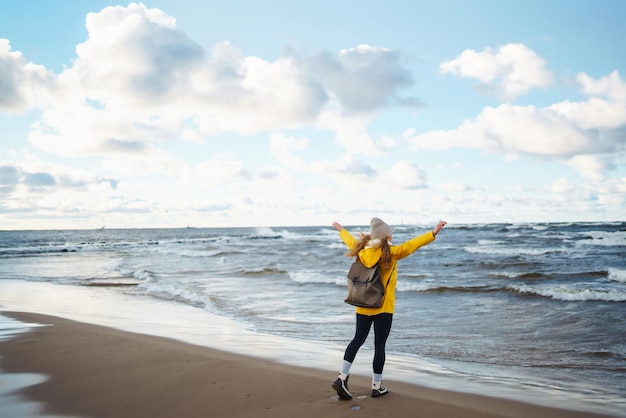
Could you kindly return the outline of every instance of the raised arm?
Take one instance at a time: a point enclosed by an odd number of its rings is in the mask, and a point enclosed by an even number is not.
[[[435,238],[438,233],[447,223],[446,221],[439,221],[438,223],[432,231],[434,237],[435,235]]]

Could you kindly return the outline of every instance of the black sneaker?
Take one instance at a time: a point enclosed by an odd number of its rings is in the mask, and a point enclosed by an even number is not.
[[[388,389],[382,386],[381,386],[377,389],[372,389],[371,396],[371,397],[375,398],[380,397],[389,393]]]
[[[340,400],[348,400],[352,399],[352,395],[350,393],[348,389],[348,382],[349,376],[347,376],[345,380],[343,380],[339,377],[333,382],[332,387],[335,389]]]

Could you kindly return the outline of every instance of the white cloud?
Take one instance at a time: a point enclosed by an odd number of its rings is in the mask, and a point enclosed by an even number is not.
[[[307,148],[308,144],[308,138],[300,138],[288,137],[281,133],[274,133],[270,135],[270,152],[286,167],[296,170],[302,170],[305,164],[302,160],[294,156],[291,152],[292,149],[302,150]]]
[[[400,160],[396,162],[386,171],[377,166],[379,162],[372,158],[373,164],[356,157],[352,154],[346,154],[338,160],[326,160],[310,161],[293,155],[292,150],[305,150],[308,146],[309,140],[305,138],[288,137],[281,133],[275,133],[270,136],[270,150],[277,160],[287,168],[298,172],[311,175],[317,178],[326,177],[337,183],[353,188],[366,184],[371,188],[383,190],[404,190],[425,188],[427,176],[425,171],[419,168],[414,162]],[[374,157],[381,158],[379,154]]]
[[[74,168],[62,165],[48,163],[34,159],[33,160],[20,162],[7,160],[0,162],[0,193],[10,194],[47,193],[62,190],[86,191],[95,185],[105,184],[108,189],[112,190],[117,187],[119,179],[111,177],[105,177]]]
[[[590,97],[587,101],[577,102],[566,101],[552,105],[550,108],[560,113],[584,129],[616,129],[626,125],[626,81],[622,80],[618,72],[614,71],[609,75],[596,80],[583,73],[578,75],[577,79],[582,91]]]
[[[609,162],[607,157],[592,155],[577,155],[568,160],[567,163],[576,169],[587,179],[593,181],[603,181],[605,178],[604,172],[615,167]]]
[[[409,72],[401,66],[399,62],[400,58],[398,54],[388,49],[367,45],[360,45],[356,47],[343,50],[337,55],[326,53],[319,54],[311,60],[310,68],[311,76],[319,82],[334,99],[348,112],[370,112],[392,102],[396,102],[415,106],[420,104],[415,98],[402,99],[397,94],[400,89],[410,87],[413,83]]]
[[[617,70],[596,80],[583,72],[576,77],[585,100],[559,102],[545,107],[503,105],[481,109],[455,129],[425,132],[412,129],[398,139],[397,127],[424,119],[405,112],[378,112],[390,106],[420,106],[418,99],[409,96],[413,77],[399,52],[370,45],[307,55],[293,49],[274,59],[246,55],[230,42],[220,42],[207,49],[188,37],[166,12],[133,3],[127,6],[108,7],[87,17],[88,37],[77,46],[77,56],[59,75],[28,62],[5,41],[0,40],[0,111],[12,113],[35,109],[28,117],[37,119],[30,127],[30,144],[50,153],[74,157],[71,164],[93,166],[82,170],[29,158],[0,160],[0,212],[13,214],[4,224],[12,228],[52,225],[56,227],[230,225],[328,224],[330,214],[345,222],[359,222],[376,212],[391,222],[433,220],[444,217],[461,222],[580,219],[581,214],[602,219],[623,215],[626,179],[611,179],[610,169],[622,176],[626,152],[626,85]],[[468,50],[440,66],[440,72],[477,80],[480,88],[508,101],[537,88],[546,88],[554,81],[544,59],[524,45],[510,44],[498,49]],[[498,171],[477,152],[408,153],[403,140],[412,143],[413,150],[467,148],[497,153],[506,159],[516,159],[514,172]],[[529,180],[520,175],[526,157],[557,160],[580,172],[582,180],[572,181],[570,169],[556,164],[527,167],[538,170]],[[437,109],[428,123],[448,123]],[[262,149],[258,139],[270,138],[268,150]],[[190,141],[194,144],[170,144],[166,142]],[[430,81],[418,79],[418,87]],[[86,154],[101,158],[81,159]]]
[[[616,69],[607,76],[596,81],[585,73],[578,74],[577,79],[578,83],[582,86],[583,92],[591,96],[603,96],[616,101],[626,102],[626,83],[621,78],[618,71]]]
[[[19,53],[10,53],[6,43],[0,54],[11,58],[13,76],[6,76],[3,85],[11,86],[19,74],[24,80],[20,92],[12,93],[11,106],[21,109],[33,100],[25,93],[28,89],[45,92],[46,102],[41,104],[42,116],[33,126],[29,139],[36,147],[49,152],[69,156],[90,154],[99,155],[110,153],[146,153],[154,150],[154,144],[166,140],[198,141],[220,133],[233,132],[248,135],[260,132],[309,126],[333,126],[320,117],[324,114],[367,114],[391,104],[411,105],[413,99],[400,97],[401,91],[412,84],[408,71],[403,67],[398,54],[384,48],[362,45],[335,53],[323,52],[311,57],[286,54],[273,61],[243,54],[228,42],[218,43],[209,53],[177,28],[175,19],[158,9],[149,9],[143,4],[131,3],[128,7],[112,6],[87,16],[88,39],[76,47],[77,57],[58,77],[48,76],[43,67],[28,67]]]
[[[443,190],[447,192],[454,193],[462,192],[470,190],[471,188],[465,184],[455,181],[448,181],[443,184]]]
[[[555,209],[559,207],[565,212],[573,212],[578,211],[587,212],[600,211],[605,219],[620,219],[624,212],[620,213],[621,208],[626,202],[626,178],[618,179],[599,179],[581,183],[577,183],[561,178],[551,184],[546,185],[543,191],[548,192],[551,199],[557,203]]]
[[[310,171],[319,176],[328,177],[336,183],[343,185],[348,189],[361,189],[366,186],[368,190],[380,190],[382,195],[383,191],[394,190],[410,190],[427,188],[427,177],[426,172],[418,167],[415,163],[408,161],[398,161],[387,170],[382,170],[374,165],[346,154],[340,160],[315,161],[310,164]]]
[[[481,88],[495,91],[497,95],[508,101],[525,94],[533,88],[545,88],[553,83],[553,75],[546,67],[546,61],[529,48],[522,44],[507,44],[494,51],[490,48],[486,48],[481,52],[470,49],[464,51],[457,58],[442,63],[439,68],[441,73],[447,73],[466,78],[478,79],[482,83]]]
[[[252,173],[245,168],[241,161],[233,160],[225,157],[213,160],[205,161],[192,168],[190,171],[181,177],[181,182],[195,184],[204,187],[216,186],[218,185],[225,186],[233,182],[249,180],[252,178]]]
[[[110,197],[116,194],[121,180],[114,177],[104,177],[95,173],[58,164],[47,163],[29,156],[22,161],[0,161],[0,210],[1,218],[7,218],[3,228],[49,228],[51,218],[62,227],[67,226],[77,227],[85,219],[92,219],[107,209]]]
[[[573,183],[563,178],[562,177],[548,186],[551,193],[557,194],[570,193],[576,191],[576,184]],[[563,200],[565,199],[560,199]]]
[[[315,161],[310,164],[310,168],[313,173],[329,177],[338,183],[350,187],[362,184],[370,184],[379,174],[377,170],[372,166],[350,155],[345,155],[338,160],[325,160]]]
[[[154,174],[160,174],[173,177],[178,176],[185,172],[188,168],[187,164],[183,159],[174,157],[164,151],[158,150],[152,150],[148,153],[121,153],[105,157],[100,168],[107,172],[112,172],[117,174],[131,177],[140,176],[146,176]]]
[[[432,131],[422,135],[418,135],[410,139],[414,146],[419,149],[437,149],[441,150],[453,147],[482,149],[491,152],[522,154],[563,156],[590,151],[593,145],[590,137],[580,130],[559,114],[549,109],[538,109],[532,106],[520,106],[502,105],[496,108],[487,107],[473,120],[466,121],[457,129],[450,131]]]
[[[584,102],[571,102],[567,101],[555,104],[549,108],[563,115],[567,120],[585,130],[602,129],[613,129],[618,128],[624,125],[626,120],[626,101],[622,102],[612,101],[593,97]]]
[[[390,152],[397,143],[392,137],[386,135],[379,138],[373,138],[368,129],[372,118],[370,115],[341,115],[337,113],[328,111],[323,111],[319,118],[317,128],[334,132],[336,141],[344,148],[346,152],[354,154],[362,154],[370,156],[377,156]]]
[[[495,107],[485,107],[475,119],[465,121],[457,129],[446,131],[433,131],[416,135],[414,130],[407,131],[403,137],[411,142],[415,149],[429,149],[442,150],[450,148],[470,148],[499,153],[509,157],[521,155],[555,159],[567,162],[582,172],[586,177],[597,178],[602,175],[600,171],[614,168],[611,160],[617,158],[625,152],[626,140],[624,133],[626,126],[626,101],[609,100],[591,96],[588,100],[574,103],[566,101],[543,108],[537,108],[533,106],[515,106],[506,104]],[[594,92],[613,97],[620,97],[625,83],[613,72],[610,77],[601,79],[596,82],[585,75],[583,87],[586,92]]]
[[[32,63],[27,63],[21,52],[12,52],[9,40],[0,38],[0,111],[5,111],[17,113],[23,112],[41,103],[47,92],[43,87],[52,80],[53,75],[42,66],[36,65]]]
[[[427,175],[425,171],[419,168],[418,164],[408,161],[397,161],[388,171],[381,173],[380,177],[377,180],[375,189],[384,190],[387,188],[394,190],[410,190],[426,188],[427,186]]]

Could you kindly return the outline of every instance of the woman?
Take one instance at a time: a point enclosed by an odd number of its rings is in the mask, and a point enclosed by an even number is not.
[[[370,234],[360,234],[358,240],[337,222],[332,224],[335,229],[339,231],[341,238],[349,249],[346,255],[354,257],[358,256],[362,263],[368,268],[373,266],[380,261],[381,275],[383,282],[386,286],[383,302],[381,308],[356,308],[356,331],[353,339],[346,348],[340,373],[332,385],[341,400],[348,400],[353,398],[348,389],[348,381],[350,369],[358,351],[366,339],[373,323],[375,335],[375,352],[373,362],[372,397],[377,398],[388,393],[388,389],[382,386],[382,376],[385,359],[385,347],[391,328],[395,302],[395,293],[397,273],[396,268],[397,261],[408,256],[421,247],[435,240],[437,234],[447,223],[441,220],[433,230],[396,246],[391,244],[392,234],[392,228],[379,218],[374,217],[370,220]]]

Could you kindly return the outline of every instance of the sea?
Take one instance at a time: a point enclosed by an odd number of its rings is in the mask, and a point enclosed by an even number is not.
[[[626,417],[626,222],[594,223],[570,223],[448,224],[433,242],[399,262],[396,308],[388,344],[384,379],[524,401],[556,407]],[[355,309],[343,302],[347,292],[346,274],[352,261],[337,233],[330,225],[302,227],[66,230],[0,231],[0,340],[43,324],[25,324],[3,315],[1,311],[25,311],[47,314],[133,331],[176,338],[180,340],[295,365],[329,370],[329,398],[333,395],[330,385],[339,369],[345,347],[354,335]],[[373,352],[373,333],[356,357],[353,373],[370,376]],[[430,230],[432,225],[394,225],[393,240],[396,245]],[[16,386],[36,383],[45,377],[6,375],[0,377]],[[0,395],[15,404],[26,401],[7,390],[8,384]],[[352,233],[367,232],[367,226],[346,226]]]

